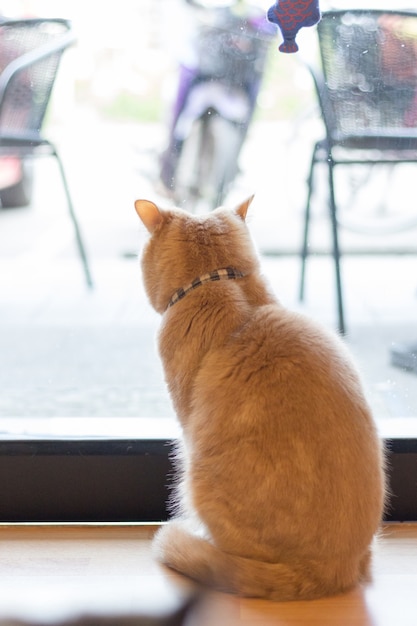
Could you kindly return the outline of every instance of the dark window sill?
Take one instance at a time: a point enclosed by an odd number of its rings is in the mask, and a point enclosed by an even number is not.
[[[180,431],[174,419],[118,418],[77,418],[41,420],[15,418],[2,421],[0,439],[0,522],[159,522],[167,519],[166,503],[172,478],[172,466],[170,458],[173,444]],[[417,419],[407,418],[403,420],[384,420],[379,423],[380,431],[387,447],[389,484],[391,493],[390,504],[386,517],[386,521],[417,521]]]

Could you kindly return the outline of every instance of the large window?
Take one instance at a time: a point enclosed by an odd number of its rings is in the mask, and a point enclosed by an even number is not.
[[[159,320],[147,302],[141,281],[138,257],[146,235],[135,214],[132,202],[140,196],[168,205],[173,191],[162,187],[161,169],[178,94],[179,61],[192,52],[196,18],[209,24],[208,9],[198,11],[181,0],[123,1],[116,6],[94,3],[59,2],[59,16],[72,19],[78,43],[64,54],[43,131],[60,149],[91,266],[94,289],[86,286],[55,161],[37,159],[32,166],[33,186],[28,205],[0,210],[0,466],[6,479],[0,499],[0,521],[49,520],[156,520],[165,516],[166,476],[170,474],[169,443],[177,434],[174,413],[166,390],[155,341]],[[342,235],[347,332],[346,341],[361,369],[366,391],[384,438],[390,440],[392,479],[397,500],[392,512],[399,519],[415,519],[415,461],[417,433],[417,367],[410,371],[393,364],[393,350],[408,351],[417,345],[417,253],[412,196],[413,172],[410,165],[391,173],[361,172],[345,177],[346,200],[366,209]],[[277,53],[278,36],[271,45],[265,66],[259,65],[262,81],[254,114],[243,142],[238,170],[224,202],[232,203],[256,192],[249,223],[266,275],[282,303],[307,313],[336,329],[336,315],[333,272],[329,252],[330,238],[326,215],[326,178],[318,176],[311,240],[313,255],[308,268],[306,298],[302,305],[298,299],[302,221],[311,148],[321,128],[312,81],[299,56]],[[389,231],[376,238],[365,230],[369,211],[378,211],[388,196],[410,220],[410,228],[394,235]],[[37,0],[1,4],[5,16],[56,15],[57,3]],[[300,36],[300,45],[310,46],[314,33]],[[185,22],[177,17],[180,11],[188,15],[185,32]]]

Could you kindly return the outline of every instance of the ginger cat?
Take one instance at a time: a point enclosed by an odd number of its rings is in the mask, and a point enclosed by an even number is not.
[[[341,340],[305,317],[284,308],[266,285],[245,221],[250,199],[233,211],[220,208],[206,216],[194,216],[180,210],[162,210],[148,200],[138,200],[134,207],[150,235],[142,256],[143,281],[152,306],[162,315],[159,348],[171,397],[184,434],[178,452],[179,478],[175,518],[157,532],[153,545],[160,562],[204,584],[226,592],[281,601],[318,598],[344,591],[370,578],[371,543],[381,521],[384,503],[383,453],[358,375]]]

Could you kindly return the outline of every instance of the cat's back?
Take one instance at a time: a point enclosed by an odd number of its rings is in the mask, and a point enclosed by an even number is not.
[[[373,533],[379,520],[384,487],[381,469],[381,449],[372,416],[362,390],[360,379],[343,345],[338,339],[309,320],[273,304],[256,308],[243,326],[235,330],[224,345],[208,354],[198,374],[194,388],[193,414],[188,430],[192,443],[194,469],[199,467],[198,478],[202,493],[206,492],[205,476],[218,476],[217,491],[229,504],[239,484],[242,492],[255,493],[260,509],[270,507],[297,513],[300,520],[312,515],[312,493],[320,500],[324,517],[337,519],[339,525],[338,511],[348,509],[355,512],[358,524],[370,525]],[[318,535],[321,515],[317,515],[312,526],[311,532]],[[360,508],[365,499],[369,503],[366,512]],[[294,501],[293,493],[306,494]],[[257,511],[255,506],[253,524],[256,525]],[[221,480],[220,475],[228,477],[227,481]]]
[[[342,340],[307,317],[284,308],[278,303],[269,303],[249,309],[243,323],[232,331],[221,346],[208,355],[203,367],[217,367],[222,364],[221,368],[230,377],[233,371],[236,382],[247,382],[251,378],[258,383],[267,377],[283,381],[288,377],[287,384],[292,379],[297,383],[296,375],[302,375],[306,383],[309,379],[317,384],[319,380],[328,383],[332,381],[342,383],[344,378],[348,384],[359,379],[351,358]]]
[[[222,346],[208,352],[201,365],[195,387],[200,402],[211,406],[221,421],[224,414],[243,413],[262,423],[262,427],[290,431],[314,426],[316,434],[322,423],[327,423],[327,433],[337,431],[352,435],[352,424],[362,431],[367,429],[372,420],[363,392],[360,378],[348,352],[340,339],[311,320],[286,309],[278,304],[268,304],[253,308],[243,325],[233,331]],[[236,427],[245,429],[244,421],[236,420]]]

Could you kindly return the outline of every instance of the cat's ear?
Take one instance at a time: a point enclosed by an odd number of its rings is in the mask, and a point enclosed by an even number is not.
[[[242,203],[237,207],[236,206],[235,213],[244,221],[245,221],[247,212],[250,205],[255,195],[251,195],[247,200]]]
[[[163,222],[163,216],[161,212],[157,206],[153,202],[146,200],[135,200],[135,208],[138,215],[142,221],[147,230],[152,234],[155,228]]]

